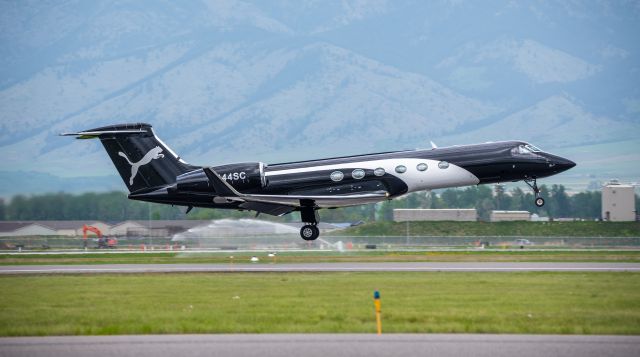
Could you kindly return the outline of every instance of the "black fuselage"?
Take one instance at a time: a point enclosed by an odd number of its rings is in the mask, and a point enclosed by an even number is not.
[[[512,141],[419,150],[390,152],[268,165],[259,162],[239,163],[207,167],[190,165],[184,161],[156,136],[150,124],[142,123],[112,125],[74,133],[61,134],[86,139],[99,138],[128,188],[132,199],[166,204],[196,207],[248,210],[275,215],[281,215],[300,210],[302,222],[307,223],[300,231],[303,240],[314,240],[319,236],[317,209],[349,206],[378,202],[416,191],[481,184],[524,180],[536,193],[536,205],[541,206],[545,204],[536,183],[536,179],[554,175],[575,166],[572,161],[544,152],[526,142]]]
[[[387,191],[392,198],[414,191],[468,185],[516,181],[541,178],[557,174],[576,165],[572,161],[544,152],[519,152],[518,148],[529,144],[519,141],[508,141],[422,150],[400,151],[266,165],[258,163],[238,163],[211,167],[241,193],[268,195],[305,195],[314,196],[355,194],[364,192]],[[215,194],[208,185],[206,175],[195,167],[193,171],[177,178],[176,184],[161,188],[131,193],[130,198],[154,202],[205,207],[234,209],[238,208],[238,202],[215,202],[211,199]],[[373,171],[384,163],[393,167],[407,162],[418,163],[424,162],[429,167],[423,172],[418,172],[425,177],[425,182],[416,182],[415,167],[405,164],[406,170],[403,174],[387,168],[381,176]],[[444,177],[436,182],[429,182],[427,178],[435,173]],[[331,180],[331,174],[340,171],[344,177],[338,181]],[[355,178],[352,174],[356,170],[364,171],[363,178]],[[455,166],[456,171],[447,176],[447,169],[452,171]],[[354,201],[343,205],[359,204]]]

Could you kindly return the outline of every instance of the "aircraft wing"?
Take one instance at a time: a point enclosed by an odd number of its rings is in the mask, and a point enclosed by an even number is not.
[[[286,213],[293,211],[297,207],[305,206],[328,207],[335,207],[357,205],[378,202],[387,198],[389,195],[387,191],[378,191],[364,192],[353,194],[329,195],[279,195],[245,194],[241,193],[236,190],[216,173],[212,168],[203,168],[209,180],[219,197],[227,200],[243,202],[240,206],[249,209],[271,214],[267,211],[281,212]],[[287,207],[292,209],[287,211]],[[264,207],[265,211],[261,210]]]

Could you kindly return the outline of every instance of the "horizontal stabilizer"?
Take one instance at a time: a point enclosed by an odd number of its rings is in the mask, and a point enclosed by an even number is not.
[[[58,135],[63,136],[76,136],[80,139],[89,139],[98,138],[102,135],[113,134],[129,134],[146,133],[142,130],[128,130],[126,131],[90,131],[74,133],[62,133]]]
[[[135,134],[148,133],[148,129],[152,127],[148,124],[142,123],[137,123],[133,124],[122,124],[114,125],[92,129],[79,132],[70,132],[58,134],[61,136],[76,136],[80,139],[85,139],[100,138],[101,136],[110,135]]]

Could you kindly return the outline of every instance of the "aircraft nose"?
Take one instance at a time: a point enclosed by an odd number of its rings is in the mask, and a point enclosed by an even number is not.
[[[568,169],[572,168],[576,166],[576,163],[570,160],[566,159],[566,164],[565,164],[567,168]]]
[[[558,171],[565,171],[570,169],[576,166],[576,163],[568,159],[560,157],[556,157],[552,161],[555,167]]]

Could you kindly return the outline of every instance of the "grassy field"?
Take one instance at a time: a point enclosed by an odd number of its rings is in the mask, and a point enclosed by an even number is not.
[[[302,333],[344,332],[375,333],[375,324],[372,296],[374,290],[379,289],[382,295],[383,329],[386,333],[416,332],[581,334],[640,334],[640,274],[636,273],[531,273],[278,273],[174,274],[59,276],[1,276],[2,306],[0,310],[0,336],[39,335],[188,333]]]
[[[591,221],[579,222],[528,222],[524,221],[506,222],[468,222],[435,221],[431,222],[378,222],[368,223],[341,231],[336,234],[347,236],[405,236],[408,230],[410,236],[510,236],[579,237],[640,237],[640,222],[595,222]]]
[[[629,250],[607,251],[531,251],[525,250],[519,251],[480,250],[474,251],[432,251],[422,252],[360,251],[340,253],[335,251],[317,252],[280,252],[275,259],[267,257],[268,252],[256,253],[244,253],[240,252],[228,253],[130,253],[106,254],[62,254],[40,255],[17,254],[13,255],[4,254],[0,256],[0,265],[32,265],[55,264],[152,264],[217,263],[248,263],[252,255],[259,256],[261,264],[282,263],[358,262],[640,262],[640,251]]]

